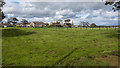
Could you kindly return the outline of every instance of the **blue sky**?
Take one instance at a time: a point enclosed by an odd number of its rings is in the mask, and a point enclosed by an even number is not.
[[[11,3],[19,4],[21,2],[15,1],[11,1]]]
[[[53,22],[59,19],[66,20],[64,19],[69,19],[73,20],[76,25],[80,24],[80,21],[86,21],[90,23],[90,24],[92,23],[96,23],[98,25],[118,25],[118,12],[114,12],[112,9],[112,6],[108,6],[104,5],[104,2],[32,2],[25,0],[27,1],[19,0],[6,0],[6,4],[4,5],[3,10],[5,12],[6,18],[3,20],[4,22],[8,20],[7,19],[11,17],[15,17],[19,19],[19,20],[24,19],[28,20],[29,22],[34,21],[41,21],[49,23],[49,22]]]

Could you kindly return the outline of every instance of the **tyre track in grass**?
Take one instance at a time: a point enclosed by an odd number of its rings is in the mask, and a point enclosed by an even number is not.
[[[55,62],[52,66],[54,66],[61,62],[63,60],[70,56],[70,55],[78,49],[80,48],[74,48],[73,50],[66,55],[61,59]]]

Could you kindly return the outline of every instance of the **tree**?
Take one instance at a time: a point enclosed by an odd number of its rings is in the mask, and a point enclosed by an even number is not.
[[[15,21],[20,21],[18,19],[14,17],[14,18],[9,19],[12,21],[12,22],[14,26],[16,26],[14,25],[18,22]]]
[[[63,24],[63,20],[62,19],[59,19],[56,21],[61,23],[59,24]]]
[[[12,22],[9,18],[7,22],[8,24],[12,23]]]
[[[59,20],[58,22],[57,20],[56,24],[60,24]]]
[[[114,7],[112,8],[114,11],[119,10],[120,10],[120,1],[116,0],[106,0],[105,5],[112,5]]]
[[[89,23],[87,22],[85,23],[88,28],[89,24]]]
[[[82,26],[86,26],[85,25],[84,21],[80,21],[80,23]]]
[[[93,23],[89,26],[94,27],[96,27],[96,25],[97,24]]]
[[[84,28],[85,26],[88,27],[89,25],[89,23],[88,22],[80,21],[80,23]]]
[[[24,19],[21,20],[23,21],[21,21],[24,26],[26,26],[27,23],[28,25],[28,21]]]
[[[2,8],[5,3],[3,0],[0,0],[0,23],[5,17],[5,16],[2,10],[1,11],[1,6]]]
[[[61,22],[62,22],[62,19],[59,19],[56,21]]]
[[[68,19],[63,22],[68,23],[72,20]]]
[[[49,24],[47,23],[44,24],[47,26],[49,26]]]

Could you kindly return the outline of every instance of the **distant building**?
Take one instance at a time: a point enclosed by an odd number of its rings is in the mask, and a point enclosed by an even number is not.
[[[31,23],[27,23],[26,26],[26,27],[30,27],[31,25]]]
[[[31,22],[30,25],[34,27],[44,27],[45,26],[44,22]]]
[[[72,27],[72,24],[70,23],[64,23],[64,27]]]
[[[22,27],[24,25],[21,23],[17,23],[16,27],[17,26],[18,27]]]
[[[30,27],[31,25],[32,24],[28,23],[24,25],[22,24],[24,23],[17,23],[17,25],[15,26],[20,27]]]
[[[72,27],[75,27],[73,20],[72,21]]]
[[[74,27],[78,28],[79,27],[81,26],[79,25],[74,25]]]
[[[2,27],[12,27],[14,26],[8,23],[4,23],[0,25]]]

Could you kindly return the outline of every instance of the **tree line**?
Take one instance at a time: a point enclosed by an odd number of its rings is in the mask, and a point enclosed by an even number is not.
[[[7,24],[11,24],[12,22],[13,26],[16,26],[17,22],[18,21],[20,21],[16,18],[15,17],[8,19]],[[22,19],[21,21],[24,26],[26,26],[27,23],[28,25],[28,21],[26,19]]]

